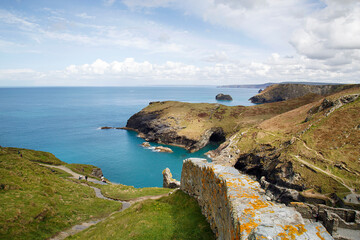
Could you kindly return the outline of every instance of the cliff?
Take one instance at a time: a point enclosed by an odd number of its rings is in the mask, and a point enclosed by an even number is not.
[[[269,196],[276,200],[288,203],[292,201],[303,201],[313,203],[319,203],[340,206],[356,207],[359,202],[354,196],[360,197],[359,193],[360,179],[360,164],[359,160],[360,144],[360,97],[360,87],[345,90],[268,119],[251,128],[244,129],[233,135],[216,150],[211,153],[214,162],[233,166],[242,172],[255,176],[267,192]]]
[[[300,97],[304,96],[308,94],[315,94],[319,95],[324,96],[347,89],[352,88],[358,85],[318,85],[296,84],[273,84],[275,85],[268,86],[265,90],[249,99],[253,103],[266,103],[282,101]]]
[[[132,116],[127,122],[126,129],[138,131],[140,136],[147,140],[167,144],[180,146],[192,151],[196,151],[204,147],[210,142],[222,143],[230,136],[245,127],[250,127],[272,117],[311,102],[319,98],[310,95],[301,98],[279,103],[246,107],[242,106],[237,106],[231,107],[219,104],[196,103],[196,104],[172,101],[160,102],[151,102],[148,106]]]
[[[311,203],[319,203],[337,206],[359,207],[359,203],[360,169],[359,155],[360,149],[360,99],[360,87],[356,86],[323,97],[317,94],[308,94],[299,98],[247,107],[240,106],[230,107],[217,104],[195,104],[176,102],[160,102],[152,103],[129,119],[127,126],[131,129],[138,131],[141,136],[153,141],[183,146],[191,151],[195,151],[206,145],[210,141],[215,141],[221,144],[217,149],[208,153],[212,158],[214,163],[235,167],[240,171],[254,176],[266,191],[268,196],[275,200],[287,203],[294,201],[303,201]]]

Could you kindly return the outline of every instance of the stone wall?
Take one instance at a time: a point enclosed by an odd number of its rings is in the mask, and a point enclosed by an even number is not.
[[[338,228],[348,229],[358,231],[360,231],[360,212],[355,210],[342,208],[335,208],[320,204],[316,205],[305,203],[294,202],[289,205],[294,207],[304,218],[310,219],[314,218],[318,220],[318,221],[322,221],[328,232],[332,234],[336,234]]]
[[[318,223],[305,224],[301,215],[295,210],[284,205],[275,203],[268,201],[258,182],[254,181],[247,176],[239,173],[235,168],[209,163],[204,159],[191,158],[184,160],[181,179],[181,189],[198,200],[200,206],[211,227],[218,239],[333,239],[322,225]]]

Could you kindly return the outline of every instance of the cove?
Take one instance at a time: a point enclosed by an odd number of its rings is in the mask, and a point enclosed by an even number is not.
[[[102,168],[104,175],[112,182],[141,187],[162,186],[162,170],[169,166],[174,177],[180,180],[183,159],[190,157],[204,157],[203,153],[217,147],[212,145],[192,154],[181,148],[169,146],[175,153],[156,153],[139,145],[145,140],[138,138],[135,132],[123,130],[99,130],[101,126],[123,127],[131,116],[145,107],[152,101],[164,101],[169,100],[189,102],[201,102],[216,103],[215,96],[220,92],[231,95],[235,99],[231,102],[218,102],[227,105],[252,105],[247,99],[256,94],[258,89],[222,89],[206,87],[78,87],[0,88],[0,145],[4,147],[18,147],[50,152],[63,161],[70,163],[80,163],[91,164]]]

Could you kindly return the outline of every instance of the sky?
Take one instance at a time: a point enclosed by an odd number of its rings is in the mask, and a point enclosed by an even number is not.
[[[142,86],[165,85],[208,85],[253,84],[269,82],[305,82],[360,83],[360,0],[60,0],[0,0],[0,87],[23,86]]]

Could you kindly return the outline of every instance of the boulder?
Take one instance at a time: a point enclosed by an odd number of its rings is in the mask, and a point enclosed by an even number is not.
[[[166,188],[179,188],[180,186],[180,182],[172,178],[172,175],[169,168],[167,168],[162,171],[163,176],[163,187]]]
[[[92,171],[91,175],[99,178],[103,176],[103,173],[101,169],[99,168],[94,168]]]
[[[102,130],[114,129],[113,128],[113,127],[104,126],[104,127],[99,128]]]
[[[216,95],[216,100],[231,101],[233,100],[231,96],[229,95],[223,94],[221,93]]]
[[[148,142],[143,142],[141,145],[141,146],[146,147],[150,147],[150,143]]]
[[[154,150],[160,152],[174,153],[173,152],[173,150],[167,147],[159,146],[157,147],[155,147]]]

